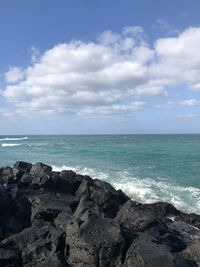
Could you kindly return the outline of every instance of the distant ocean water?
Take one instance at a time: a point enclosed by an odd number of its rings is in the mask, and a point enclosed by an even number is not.
[[[89,175],[93,178],[98,178],[109,182],[116,188],[121,189],[136,201],[151,203],[157,201],[166,201],[171,203],[183,211],[200,213],[200,135],[99,135],[93,136],[0,136],[0,166],[13,165],[15,161],[22,160],[34,163],[40,161],[44,162],[53,166],[54,170],[71,169],[81,174],[85,174]]]

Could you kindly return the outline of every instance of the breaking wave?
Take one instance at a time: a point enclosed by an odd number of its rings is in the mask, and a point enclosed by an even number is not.
[[[194,213],[200,214],[200,189],[193,187],[185,187],[175,184],[169,182],[165,180],[148,178],[135,177],[127,171],[123,171],[112,173],[101,172],[91,168],[77,166],[73,167],[64,165],[62,166],[52,166],[54,171],[72,170],[83,175],[88,175],[92,177],[104,180],[112,184],[116,189],[120,189],[134,200],[139,202],[146,203],[153,203],[159,201],[163,201],[168,202],[172,204],[177,208],[185,212]]]
[[[0,147],[10,147],[21,146],[21,144],[13,143],[4,143],[0,145],[2,146]]]
[[[26,140],[29,138],[27,137],[7,137],[5,138],[1,138],[0,141],[17,141]]]

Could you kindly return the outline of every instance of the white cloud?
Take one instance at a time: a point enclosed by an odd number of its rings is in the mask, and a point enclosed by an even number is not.
[[[81,115],[93,114],[102,115],[131,114],[137,110],[145,107],[144,101],[138,101],[138,98],[157,96],[164,97],[168,94],[166,87],[174,86],[182,84],[187,84],[192,90],[200,90],[200,56],[199,52],[200,42],[200,28],[189,28],[175,37],[158,39],[152,49],[147,43],[143,28],[137,27],[125,27],[120,34],[110,31],[104,31],[94,42],[72,41],[68,43],[59,44],[40,55],[34,49],[32,64],[25,69],[18,67],[11,68],[5,75],[5,79],[7,84],[2,94],[18,114],[47,114],[70,113]],[[174,106],[168,102],[168,106]]]
[[[184,106],[193,107],[200,106],[200,100],[192,99],[188,99],[190,100],[185,100],[180,103]]]
[[[37,60],[38,60],[40,56],[40,52],[39,49],[38,49],[35,47],[31,47],[31,58],[33,63],[37,62]]]
[[[155,108],[160,109],[172,109],[176,107],[176,104],[172,101],[168,101],[167,103],[163,104],[161,104],[155,105]]]
[[[24,73],[23,69],[15,66],[16,67],[12,67],[4,74],[5,80],[8,83],[14,83],[18,82],[23,79],[24,75]]]
[[[127,113],[134,112],[143,108],[144,108],[146,103],[142,101],[138,101],[130,104],[124,105],[115,105],[96,107],[86,107],[82,109],[79,113],[79,115],[92,115],[99,114],[104,116],[111,115],[126,115]]]
[[[160,33],[168,36],[172,36],[176,35],[180,33],[178,29],[177,29],[170,23],[164,19],[157,19],[155,23],[152,27],[158,34],[158,32]]]
[[[163,38],[156,41],[155,45],[155,49],[157,56],[157,63],[153,64],[151,70],[153,75],[157,74],[163,81],[163,85],[182,84],[184,83],[194,90],[200,90],[200,78],[199,74],[200,66],[200,56],[199,52],[200,42],[200,28],[189,28],[180,34],[176,37],[170,38]]]

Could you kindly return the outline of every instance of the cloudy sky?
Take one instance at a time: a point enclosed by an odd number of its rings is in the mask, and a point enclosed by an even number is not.
[[[101,0],[45,0],[41,1],[31,0],[0,0],[0,134],[76,134],[149,133],[200,133],[200,0],[178,0],[174,1],[146,0],[125,0],[121,1],[111,0],[107,1]]]

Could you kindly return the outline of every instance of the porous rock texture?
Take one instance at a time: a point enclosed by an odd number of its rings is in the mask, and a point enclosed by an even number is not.
[[[51,166],[41,163],[32,164],[24,162],[18,162],[12,167],[6,167],[0,168],[0,267],[30,267],[34,266],[41,267],[68,267],[72,266],[83,267],[192,267],[200,266],[200,216],[195,214],[186,214],[176,209],[173,205],[162,202],[151,204],[143,204],[133,201],[120,190],[116,190],[107,182],[77,174],[70,170],[58,172],[53,172]]]

